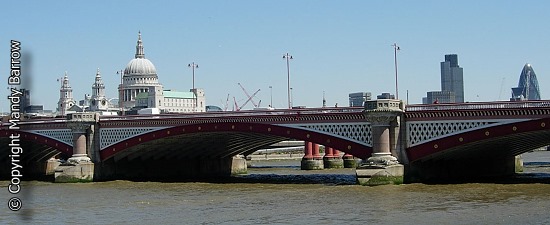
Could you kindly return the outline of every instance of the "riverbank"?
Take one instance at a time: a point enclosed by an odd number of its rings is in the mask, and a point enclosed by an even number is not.
[[[301,153],[274,153],[272,154],[257,154],[247,155],[246,160],[258,161],[263,160],[301,160],[305,154]]]
[[[533,174],[537,174],[541,176],[548,176],[550,179],[550,151],[532,151],[534,152],[529,152],[522,155],[524,169],[522,174],[527,174],[525,175]]]

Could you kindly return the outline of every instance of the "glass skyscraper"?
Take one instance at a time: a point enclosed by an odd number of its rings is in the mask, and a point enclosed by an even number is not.
[[[523,68],[519,78],[518,87],[512,88],[512,96],[511,100],[541,100],[539,86],[537,78],[535,73],[531,65],[527,63]]]
[[[369,92],[359,92],[355,93],[350,93],[349,96],[349,106],[352,107],[360,107],[364,106],[364,102],[370,100],[371,100],[371,93]]]

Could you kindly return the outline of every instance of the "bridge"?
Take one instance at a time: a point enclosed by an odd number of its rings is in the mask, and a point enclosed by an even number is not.
[[[76,113],[64,118],[28,120],[19,122],[20,130],[9,130],[11,123],[3,123],[0,129],[0,162],[10,164],[13,158],[10,150],[14,133],[20,138],[22,147],[21,162],[26,163],[27,174],[57,173],[80,180],[139,179],[162,179],[228,175],[247,171],[243,156],[284,140],[300,140],[305,142],[305,155],[301,166],[305,169],[317,169],[343,165],[339,151],[346,153],[343,158],[350,162],[354,161],[353,156],[364,159],[363,168],[375,173],[393,171],[383,169],[401,164],[405,169],[396,175],[412,181],[460,177],[509,175],[516,171],[517,156],[530,150],[550,144],[550,101],[495,102],[481,103],[419,105],[404,105],[400,100],[368,100],[364,108],[358,107],[200,113],[194,114],[170,114],[103,117],[93,113]],[[68,160],[61,165],[52,163],[51,158],[59,158]],[[324,146],[324,155],[320,155],[319,146]],[[4,170],[0,174],[10,174]]]

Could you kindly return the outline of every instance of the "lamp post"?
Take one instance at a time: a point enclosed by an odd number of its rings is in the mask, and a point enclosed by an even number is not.
[[[124,116],[123,103],[123,80],[124,70],[120,70],[115,72],[118,74],[120,74],[120,78],[119,95],[119,106],[121,111],[121,115]]]
[[[290,92],[289,91],[290,95],[289,93],[290,98],[289,105],[289,109],[292,109],[293,101],[292,95],[293,97],[292,93],[293,89],[292,87],[289,88]]]
[[[395,42],[392,46],[394,47],[394,56],[395,74],[395,87],[396,91],[395,98],[398,99],[399,99],[398,94],[398,70],[397,55],[397,51],[401,49],[400,48]]]
[[[291,91],[290,84],[289,61],[291,59],[293,59],[293,57],[287,53],[284,56],[283,54],[283,59],[286,59],[287,67],[287,84],[288,104],[288,108],[290,109],[292,108],[291,103]]]
[[[195,84],[194,86],[195,80],[195,68],[197,68],[199,67],[197,63],[196,65],[195,62],[190,63],[192,64],[188,64],[188,67],[192,68],[192,90],[194,93],[195,100],[194,105],[193,112],[197,111],[196,110],[197,104],[197,91],[195,89]]]
[[[270,90],[270,107],[273,108],[273,104],[272,101],[273,100],[272,95],[272,86],[269,86]]]

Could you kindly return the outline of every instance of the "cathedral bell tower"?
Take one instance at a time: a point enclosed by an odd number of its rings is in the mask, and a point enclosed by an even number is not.
[[[75,105],[75,102],[73,98],[72,88],[70,87],[67,72],[65,72],[65,74],[61,81],[60,96],[57,106],[57,114],[60,115],[65,116],[69,110],[69,109]]]
[[[107,100],[105,97],[105,86],[102,80],[99,69],[98,67],[97,71],[94,84],[92,86],[92,94],[90,104],[90,111],[104,111],[108,110],[109,105]]]

